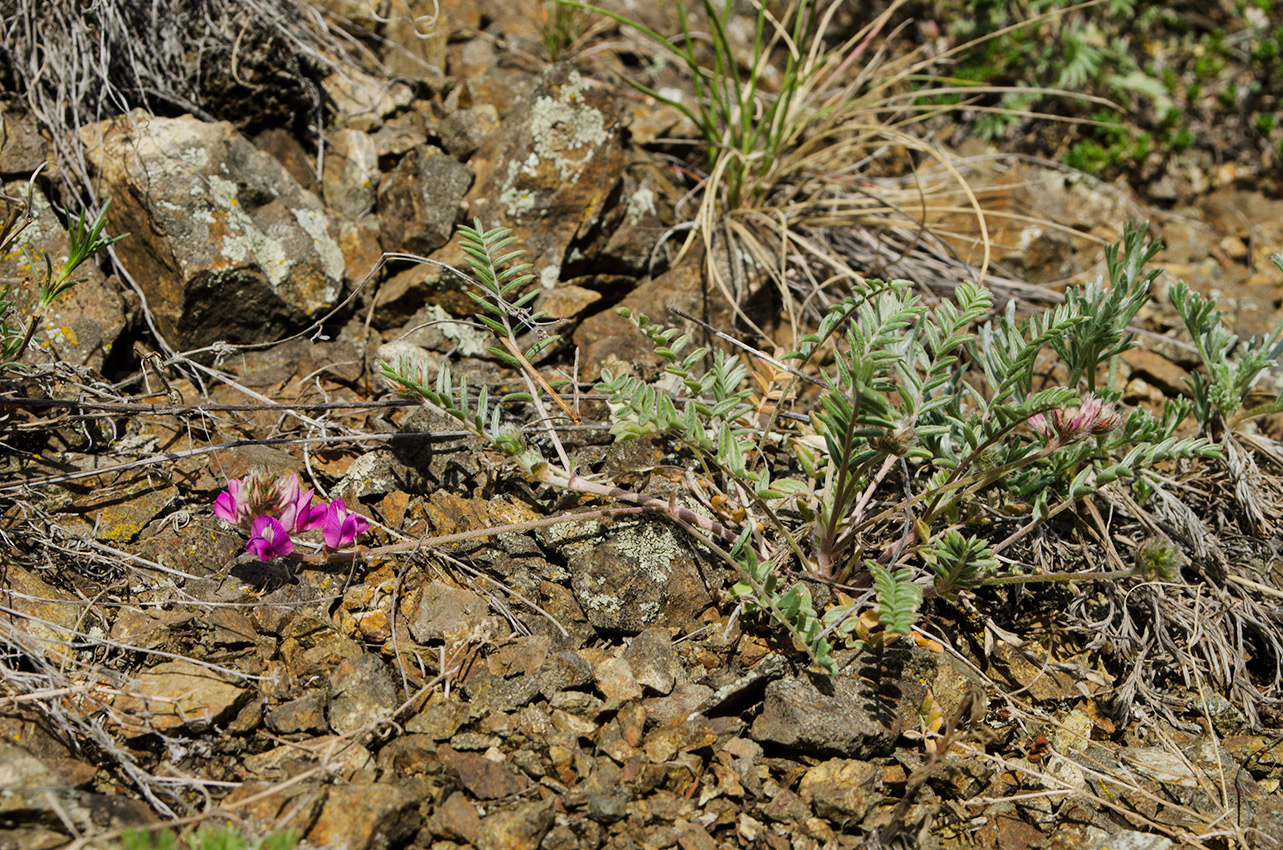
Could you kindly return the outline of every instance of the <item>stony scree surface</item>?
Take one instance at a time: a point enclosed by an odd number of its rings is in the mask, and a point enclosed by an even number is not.
[[[408,2],[404,19],[343,0],[324,0],[386,63],[384,74],[344,67],[324,76],[325,146],[276,127],[248,139],[229,123],[136,110],[81,129],[86,165],[110,213],[123,278],[93,264],[37,328],[32,362],[51,367],[50,400],[95,401],[121,391],[140,407],[43,420],[45,408],[3,414],[6,561],[0,565],[0,632],[9,676],[0,692],[0,850],[38,850],[208,810],[256,835],[289,827],[311,848],[459,850],[642,848],[852,848],[1225,847],[1215,829],[1283,835],[1283,746],[1227,696],[1199,683],[1172,684],[1174,700],[1197,706],[1180,726],[1150,717],[1117,724],[1111,708],[1127,678],[1081,642],[1056,637],[1056,616],[1025,590],[976,598],[990,619],[937,600],[927,633],[883,647],[839,650],[839,673],[822,673],[764,617],[742,613],[727,596],[736,574],[668,522],[637,514],[481,533],[597,504],[571,504],[515,475],[454,421],[408,407],[356,405],[389,398],[372,364],[410,359],[430,377],[445,362],[472,384],[522,391],[492,353],[464,279],[458,224],[511,227],[563,342],[538,363],[592,382],[606,369],[657,378],[664,365],[616,306],[677,323],[668,306],[734,330],[737,316],[715,286],[699,239],[674,266],[694,173],[676,160],[699,147],[675,110],[645,101],[588,58],[546,62],[542,37],[552,7],[540,0]],[[1162,267],[1219,301],[1244,335],[1268,333],[1283,315],[1283,290],[1268,258],[1283,247],[1283,201],[1224,170],[1174,166],[1155,212],[1130,188],[999,155],[1000,149],[969,139],[957,153],[969,177],[999,187],[985,198],[996,260],[1006,273],[1047,286],[1098,272],[1102,246],[1125,220],[1150,217],[1167,242]],[[411,545],[368,563],[262,563],[243,553],[244,535],[212,516],[213,497],[230,479],[257,467],[296,474],[374,520],[373,543]],[[680,455],[662,441],[609,442],[604,404],[584,398],[586,424],[569,446],[582,473],[612,476],[662,499],[685,499]],[[1146,344],[1122,357],[1115,385],[1127,404],[1156,404],[1185,390],[1196,360],[1155,307]],[[5,195],[21,196],[51,141],[6,98],[0,159]],[[59,258],[68,248],[51,183],[37,181],[28,244]],[[975,221],[951,205],[928,214],[960,255],[972,251]],[[671,5],[606,2],[661,32],[681,31]],[[144,330],[144,308],[171,350],[201,349],[190,368],[145,354],[164,348]],[[0,278],[31,276],[29,259],[15,251],[0,258]],[[419,254],[431,262],[379,261],[383,250]],[[681,82],[671,67],[656,68],[662,87]],[[754,34],[737,21],[729,36],[746,45]],[[6,395],[37,393],[14,376]]]

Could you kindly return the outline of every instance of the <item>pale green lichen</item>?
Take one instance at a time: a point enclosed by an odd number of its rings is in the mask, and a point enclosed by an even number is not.
[[[673,563],[681,553],[681,546],[672,529],[661,521],[647,519],[641,521],[622,524],[616,536],[616,546],[621,555],[635,559],[642,574],[656,584],[662,584],[671,577]]]
[[[469,357],[479,356],[485,353],[492,343],[493,339],[489,333],[467,323],[452,321],[450,316],[442,307],[434,305],[427,309],[428,318],[447,339],[454,343],[459,354]]]
[[[629,224],[636,224],[643,216],[649,214],[656,215],[655,194],[649,187],[641,187],[627,200],[626,211],[626,218]]]
[[[209,160],[209,155],[208,151],[204,145],[197,144],[191,146],[182,148],[179,152],[180,159],[195,169],[202,170],[208,166]]]
[[[345,268],[345,263],[341,248],[330,236],[328,230],[329,222],[324,213],[318,210],[294,208],[292,212],[301,229],[312,239],[314,249],[321,262],[322,270],[332,283],[326,290],[326,301],[333,302],[338,297],[338,281],[342,279]]]
[[[262,232],[240,206],[237,197],[238,191],[236,183],[211,174],[208,178],[210,194],[216,205],[227,214],[228,228],[221,247],[222,254],[233,263],[244,264],[252,261],[258,265],[273,286],[279,285],[285,281],[292,263],[282,245]]]

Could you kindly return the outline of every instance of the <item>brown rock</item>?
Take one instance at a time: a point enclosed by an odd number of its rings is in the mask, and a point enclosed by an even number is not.
[[[241,706],[250,699],[252,691],[230,683],[225,675],[189,661],[162,662],[138,675],[126,688],[127,695],[116,700],[115,711],[122,719],[123,731],[130,736],[184,729],[190,732],[203,732],[230,719]]]
[[[681,671],[681,664],[673,648],[671,633],[666,628],[650,627],[638,634],[629,644],[623,656],[630,664],[637,682],[654,693],[665,695],[673,690],[678,675]]]
[[[482,800],[498,799],[520,793],[529,785],[528,780],[509,765],[491,760],[479,754],[468,752],[459,752],[448,746],[441,746],[437,752],[441,762],[458,774],[460,783],[472,796]]]
[[[406,731],[413,733],[424,734],[436,741],[449,740],[470,717],[471,709],[469,705],[456,699],[446,699],[435,691],[426,708],[406,722]]]
[[[329,728],[324,715],[327,701],[325,692],[316,690],[281,705],[267,713],[265,724],[272,731],[278,734],[291,734],[301,732],[326,732]]]
[[[660,764],[672,760],[677,754],[695,751],[713,751],[742,727],[743,723],[738,718],[730,717],[707,718],[697,715],[677,725],[654,730],[646,736],[643,747],[652,763]]]
[[[321,83],[333,106],[333,119],[336,126],[365,131],[373,131],[380,127],[385,119],[407,106],[413,101],[413,91],[406,83],[396,82],[390,83],[359,71],[349,65],[325,78]]]
[[[245,758],[244,766],[252,775],[267,781],[282,781],[322,765],[331,773],[349,782],[372,782],[376,775],[376,766],[371,753],[363,746],[338,736],[322,736],[290,743]]]
[[[672,314],[667,309],[670,304],[692,315],[701,317],[717,327],[731,327],[733,315],[727,299],[704,281],[700,256],[691,255],[675,268],[640,285],[626,296],[620,306],[669,326],[684,327],[698,339],[704,332]],[[580,348],[584,380],[598,379],[604,366],[616,374],[630,370],[645,375],[655,375],[664,361],[654,353],[654,347],[633,322],[618,315],[615,310],[606,310],[588,317],[574,333],[573,340]]]
[[[662,726],[678,721],[684,720],[692,714],[700,710],[713,694],[713,689],[705,685],[693,683],[685,683],[675,687],[669,696],[648,699],[643,702],[651,723]]]
[[[408,153],[378,188],[378,200],[384,246],[389,250],[423,255],[427,255],[446,244],[450,240],[462,200],[473,180],[472,170],[435,147],[424,144]]]
[[[717,850],[718,844],[700,824],[687,821],[679,821],[674,825],[677,835],[678,844],[681,850]]]
[[[18,633],[28,635],[34,644],[44,647],[44,651],[55,656],[63,656],[69,651],[65,645],[79,628],[83,628],[80,605],[60,602],[66,595],[32,572],[11,562],[0,568],[0,605],[9,610],[0,613],[0,617],[13,626]]]
[[[133,541],[147,524],[179,496],[177,488],[164,483],[141,481],[126,488],[124,492],[114,492],[109,501],[103,505],[97,516],[97,537],[110,544],[118,546]]]
[[[477,836],[475,843],[477,850],[535,850],[551,828],[555,819],[552,801],[521,804],[512,808],[494,812],[484,819],[481,831]]]
[[[871,807],[882,798],[873,791],[879,775],[878,768],[866,762],[841,759],[831,759],[813,767],[803,776],[799,788],[800,797],[811,806],[817,815],[835,822],[860,822]]]
[[[37,120],[30,112],[20,111],[7,105],[0,112],[0,176],[21,178],[25,181],[43,162],[55,160],[48,141],[41,132]]]
[[[318,675],[329,672],[345,660],[355,662],[364,652],[356,642],[339,634],[331,622],[318,616],[300,615],[291,620],[283,629],[280,653],[288,668],[298,675]]]
[[[434,834],[447,839],[472,844],[481,828],[481,818],[476,808],[470,803],[462,792],[453,792],[432,815],[429,821],[429,827]]]
[[[617,706],[629,700],[639,699],[643,693],[627,661],[622,658],[608,658],[599,664],[594,673],[597,688],[605,697],[609,706]]]
[[[774,822],[790,824],[800,822],[810,816],[810,809],[806,802],[796,793],[786,788],[781,788],[769,800],[761,810],[764,817]]]
[[[385,784],[331,786],[315,825],[306,833],[306,839],[315,846],[343,846],[353,850],[398,846],[419,828],[418,798],[408,790]]]
[[[1190,376],[1187,371],[1173,363],[1165,357],[1143,348],[1137,348],[1125,352],[1122,356],[1123,361],[1131,367],[1131,374],[1141,378],[1159,389],[1169,397],[1175,398],[1184,394],[1189,390],[1185,380]]]

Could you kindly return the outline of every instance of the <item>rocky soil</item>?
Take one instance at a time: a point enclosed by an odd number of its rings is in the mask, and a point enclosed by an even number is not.
[[[479,382],[512,382],[474,323],[456,227],[472,220],[511,227],[543,287],[536,306],[558,319],[566,343],[541,366],[582,381],[584,424],[567,434],[582,463],[669,499],[685,492],[673,446],[610,441],[604,406],[588,392],[603,367],[655,371],[654,353],[616,306],[675,322],[669,304],[731,330],[734,316],[695,255],[679,263],[665,237],[689,187],[664,138],[690,136],[677,115],[623,86],[587,48],[551,64],[542,41],[544,3],[443,2],[437,23],[420,39],[405,19],[379,24],[362,4],[325,4],[383,36],[384,74],[347,67],[324,75],[325,143],[321,150],[291,121],[213,120],[135,110],[82,127],[78,139],[99,197],[108,198],[118,266],[91,266],[36,333],[37,377],[9,373],[3,388],[0,592],[0,849],[113,846],[126,827],[228,820],[252,836],[290,827],[312,848],[772,848],[1275,847],[1283,831],[1278,705],[1245,707],[1209,684],[1171,681],[1167,716],[1148,705],[1116,710],[1123,670],[1063,627],[1067,596],[998,596],[929,610],[922,637],[874,651],[841,650],[841,673],[821,674],[765,621],[741,615],[726,593],[734,575],[659,518],[633,515],[538,525],[569,506],[524,482],[463,432],[388,393],[372,364],[408,347]],[[1001,273],[1048,289],[1092,275],[1125,221],[1147,219],[1169,247],[1159,258],[1171,276],[1218,296],[1242,335],[1263,334],[1283,319],[1283,285],[1268,258],[1283,249],[1283,205],[1237,168],[1218,168],[1193,155],[1165,172],[1183,188],[1159,209],[1147,191],[1017,159],[973,140],[954,151],[982,195]],[[212,514],[217,491],[252,468],[291,472],[372,518],[371,544],[407,544],[385,558],[314,568],[244,555],[244,537]],[[1183,391],[1195,359],[1162,302],[1142,316],[1147,335],[1116,378],[1128,404],[1151,404]],[[23,196],[51,141],[16,101],[6,104],[0,162],[5,195]],[[27,242],[55,257],[66,253],[65,188],[54,178],[37,181]],[[964,255],[975,251],[975,218],[943,215],[933,222]],[[0,256],[0,278],[30,275],[27,258]],[[668,10],[619,4],[659,27]],[[1277,603],[1283,576],[1276,568],[1261,602]]]

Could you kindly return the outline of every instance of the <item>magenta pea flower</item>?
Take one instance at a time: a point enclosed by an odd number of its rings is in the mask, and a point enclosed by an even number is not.
[[[284,526],[274,517],[263,515],[254,520],[251,526],[251,537],[246,546],[246,551],[252,553],[262,561],[267,562],[278,556],[289,555],[293,549],[293,541]]]
[[[337,549],[353,545],[356,537],[366,532],[370,526],[368,520],[360,515],[348,512],[342,498],[336,498],[326,507],[322,529],[326,547],[330,549]]]
[[[320,527],[324,514],[324,506],[311,507],[314,490],[302,486],[296,473],[291,472],[282,476],[272,476],[265,472],[256,470],[249,473],[242,479],[230,479],[227,488],[217,496],[214,507],[215,515],[233,525],[248,530],[257,517],[268,516],[276,519],[287,533]]]
[[[234,526],[242,525],[247,511],[248,490],[239,479],[230,479],[226,490],[220,492],[215,501],[214,514]]]

